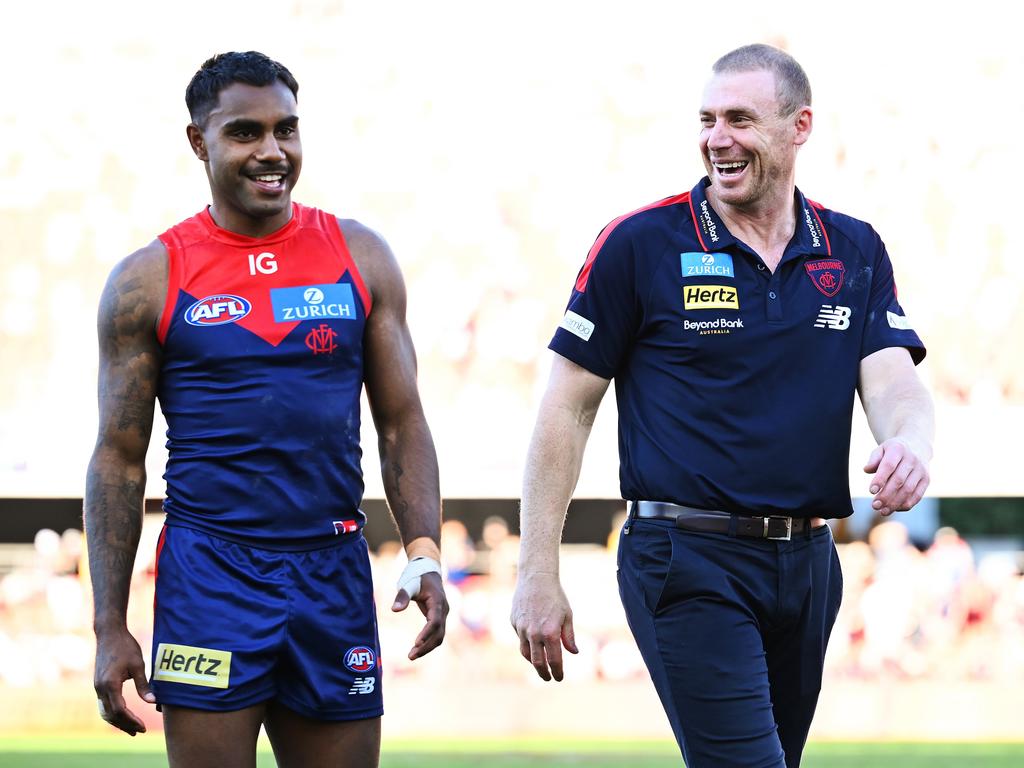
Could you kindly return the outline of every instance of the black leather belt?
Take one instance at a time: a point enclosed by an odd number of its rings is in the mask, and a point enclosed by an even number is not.
[[[673,521],[677,527],[685,530],[728,534],[736,536],[776,540],[790,540],[793,533],[801,533],[812,528],[811,519],[798,517],[776,516],[748,516],[713,510],[704,510],[666,502],[646,501],[634,501],[632,507],[634,517]]]

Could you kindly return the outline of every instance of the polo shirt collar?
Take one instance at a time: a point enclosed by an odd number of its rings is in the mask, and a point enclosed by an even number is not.
[[[690,204],[694,227],[699,243],[705,252],[717,251],[737,243],[737,239],[730,233],[725,224],[707,199],[705,192],[711,181],[705,176],[690,192]],[[815,205],[804,197],[800,190],[796,188],[795,195],[797,218],[795,235],[787,250],[795,249],[802,254],[831,256],[831,249],[829,239]]]
[[[831,256],[831,245],[828,235],[818,211],[821,207],[806,199],[799,189],[795,189],[795,195],[797,215],[796,232],[790,248],[796,246],[800,252],[812,255]]]
[[[736,244],[737,240],[728,230],[724,222],[714,210],[707,199],[705,191],[711,180],[706,175],[691,191],[690,198],[690,205],[693,218],[693,223],[699,243],[705,252],[719,251]]]

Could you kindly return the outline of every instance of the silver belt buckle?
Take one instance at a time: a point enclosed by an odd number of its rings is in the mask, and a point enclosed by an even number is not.
[[[763,537],[770,540],[790,541],[792,530],[792,517],[774,516],[767,516],[763,518],[764,524]],[[772,519],[785,521],[785,531],[784,535],[772,536],[769,535],[769,524]]]

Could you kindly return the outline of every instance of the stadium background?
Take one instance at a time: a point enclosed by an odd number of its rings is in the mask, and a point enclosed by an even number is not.
[[[564,581],[576,613],[582,654],[570,661],[565,685],[543,687],[519,656],[507,619],[514,574],[515,498],[533,416],[550,360],[545,348],[587,250],[603,224],[623,212],[690,187],[702,171],[696,147],[696,111],[709,63],[728,48],[755,40],[784,46],[806,66],[815,92],[815,133],[799,160],[798,185],[814,200],[873,222],[893,255],[902,303],[931,351],[921,370],[937,398],[939,426],[931,498],[894,524],[879,526],[865,507],[839,530],[848,592],[829,658],[827,684],[812,738],[1024,740],[1024,599],[1020,443],[1024,419],[1024,273],[1017,157],[1024,61],[1014,28],[993,1],[913,7],[873,1],[834,11],[801,3],[702,5],[675,3],[433,3],[308,0],[227,7],[188,0],[171,8],[104,0],[92,4],[21,5],[0,54],[9,76],[0,110],[0,637],[0,733],[101,730],[90,689],[92,654],[88,594],[78,535],[85,466],[95,435],[95,307],[105,277],[113,263],[207,202],[206,177],[185,143],[184,85],[212,52],[256,48],[287,63],[299,80],[305,164],[296,199],[362,220],[386,235],[400,260],[410,289],[409,319],[419,356],[421,391],[438,449],[446,507],[445,551],[453,606],[449,638],[442,650],[412,666],[402,660],[418,620],[380,615],[388,701],[385,738],[440,734],[666,737],[667,728],[615,600],[613,530],[618,514],[614,401],[606,400],[594,431],[566,535]],[[130,613],[143,646],[148,640],[153,536],[160,523],[162,424],[158,417],[150,452],[147,523]],[[388,605],[399,563],[384,508],[367,415],[364,466],[381,605]],[[850,460],[854,489],[865,491],[861,467],[871,436],[859,426]],[[934,535],[951,522],[963,535]]]

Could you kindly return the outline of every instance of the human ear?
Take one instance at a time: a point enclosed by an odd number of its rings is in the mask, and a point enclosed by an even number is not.
[[[812,131],[813,125],[813,114],[810,107],[805,106],[799,109],[794,116],[794,126],[796,133],[795,143],[800,146],[807,141]]]
[[[194,123],[190,123],[186,128],[187,137],[192,150],[198,159],[204,162],[208,161],[208,154],[205,142],[201,128]]]

